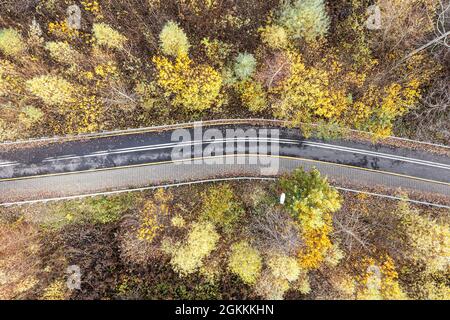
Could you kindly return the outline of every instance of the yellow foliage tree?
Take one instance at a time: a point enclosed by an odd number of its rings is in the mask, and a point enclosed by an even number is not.
[[[220,93],[222,85],[222,76],[213,68],[206,65],[194,65],[187,55],[179,55],[174,62],[165,57],[160,57],[156,56],[152,59],[156,66],[157,72],[157,83],[163,90],[166,97],[171,99],[173,105],[179,107],[183,107],[190,111],[202,111],[208,109],[214,104],[221,104],[221,97]]]
[[[356,277],[357,284],[356,289],[356,298],[360,300],[377,300],[381,299],[394,300],[405,299],[407,298],[405,294],[402,290],[398,282],[398,274],[394,262],[391,257],[385,256],[377,261],[374,259],[366,256],[362,261],[359,267],[362,271],[361,274]]]
[[[0,51],[6,55],[11,57],[15,57],[21,55],[25,51],[26,47],[25,43],[20,33],[16,30],[12,28],[6,29],[0,29]]]
[[[149,200],[145,203],[144,207],[141,214],[140,225],[137,231],[138,238],[145,241],[151,242],[158,236],[165,227],[163,221],[168,219],[170,212],[170,203],[172,200],[172,194],[163,190],[165,189],[158,189],[153,197],[155,201]]]
[[[299,262],[301,267],[305,269],[315,269],[319,267],[326,257],[333,245],[329,237],[333,229],[331,213],[340,209],[341,201],[339,194],[336,189],[332,188],[328,183],[326,178],[322,178],[318,170],[314,169],[310,173],[306,173],[303,169],[296,169],[292,175],[281,179],[281,186],[286,194],[286,204],[290,210],[291,214],[295,217],[300,225],[305,246],[301,251],[299,255]]]
[[[0,60],[0,97],[14,96],[23,92],[23,87],[22,83],[23,81],[12,63],[7,60]]]
[[[191,274],[199,270],[203,265],[203,259],[207,257],[215,248],[220,237],[212,223],[208,222],[195,222],[192,226],[189,232],[188,237],[186,242],[182,244],[179,243],[171,244],[166,241],[163,245],[163,250],[167,253],[171,255],[171,260],[170,262],[175,271],[184,276]]]
[[[175,57],[179,55],[187,55],[189,51],[190,45],[187,37],[183,30],[178,26],[178,24],[172,21],[168,21],[165,25],[159,36],[160,40],[160,45],[162,50],[164,54],[173,56]]]
[[[44,103],[54,106],[67,104],[75,101],[75,94],[76,90],[72,84],[66,80],[58,76],[50,75],[42,75],[44,76],[39,76],[27,81],[26,84],[27,89],[33,94],[42,99]]]
[[[401,202],[398,207],[395,213],[399,221],[395,231],[394,240],[400,241],[399,245],[404,259],[411,262],[415,265],[423,266],[428,273],[443,271],[448,271],[450,264],[450,226],[447,224],[440,224],[420,214],[418,211],[411,208],[407,202]]]
[[[416,104],[420,96],[419,85],[421,84],[416,80],[411,80],[405,86],[398,83],[393,83],[389,85],[381,90],[377,87],[372,85],[365,91],[361,99],[355,102],[348,118],[356,128],[368,131],[374,133],[375,138],[383,138],[392,134],[393,122],[396,118],[403,115],[412,107]]]
[[[271,93],[276,95],[280,98],[273,106],[275,116],[284,119],[290,120],[296,123],[305,122],[310,122],[317,118],[330,119],[338,119],[348,107],[348,101],[347,96],[344,91],[331,88],[330,83],[331,79],[326,71],[321,69],[306,66],[300,54],[292,52],[289,55],[291,61],[290,76],[278,85],[270,90]]]
[[[260,83],[252,80],[245,81],[241,81],[236,84],[237,91],[239,92],[243,105],[253,112],[259,112],[267,108],[267,97],[266,93],[262,87]]]
[[[96,40],[98,44],[109,48],[118,49],[122,49],[127,39],[127,38],[107,24],[105,23],[93,23],[93,33]]]

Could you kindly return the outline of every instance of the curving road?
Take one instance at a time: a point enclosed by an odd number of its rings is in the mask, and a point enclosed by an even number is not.
[[[92,137],[88,139],[53,143],[40,147],[22,144],[17,148],[10,148],[0,145],[0,203],[82,194],[144,186],[157,183],[186,181],[220,176],[239,175],[278,175],[289,171],[298,166],[309,168],[316,167],[324,173],[335,179],[366,185],[382,185],[450,196],[450,157],[423,152],[350,141],[325,141],[303,138],[298,130],[276,127],[240,125],[220,125],[206,128],[204,133],[200,128],[189,128],[181,132],[175,131],[126,133]],[[192,163],[186,159],[195,159]]]

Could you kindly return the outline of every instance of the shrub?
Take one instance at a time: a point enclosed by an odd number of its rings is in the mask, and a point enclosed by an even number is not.
[[[41,256],[41,251],[42,247],[39,236],[39,230],[31,224],[19,220],[13,223],[0,222],[0,299],[4,300],[15,299],[19,299],[37,284],[38,281],[37,276],[42,268],[43,262]]]
[[[187,36],[177,23],[172,21],[168,21],[163,28],[159,36],[161,48],[164,54],[176,57],[180,55],[187,55],[189,50],[190,46]]]
[[[128,224],[123,227],[125,229],[118,239],[120,240],[118,250],[119,248],[121,260],[125,263],[136,264],[146,266],[152,261],[156,259],[161,258],[161,252],[158,244],[148,242],[148,241],[139,239],[136,233],[136,230],[133,230]]]
[[[267,103],[267,97],[266,93],[259,82],[253,81],[242,81],[237,84],[237,89],[239,93],[244,106],[248,108],[252,112],[259,112],[267,108],[268,104]]]
[[[135,207],[137,200],[136,195],[132,194],[126,194],[117,196],[103,197],[96,197],[82,200],[70,201],[55,204],[50,206],[46,213],[37,217],[36,223],[41,224],[44,228],[55,229],[59,229],[70,224],[82,223],[95,224],[106,224],[117,221],[125,212]]]
[[[357,277],[357,283],[356,298],[359,300],[396,300],[405,299],[406,297],[399,284],[398,279],[398,275],[393,260],[388,256],[381,258],[377,262],[374,258],[365,257],[361,263],[361,267],[364,268],[360,276]],[[379,269],[379,273],[375,271]]]
[[[207,257],[215,248],[220,236],[216,231],[214,225],[209,222],[198,222],[193,224],[188,236],[186,243],[182,244],[176,244],[170,248],[170,246],[165,245],[164,250],[172,256],[170,262],[176,272],[183,276],[191,274],[199,270],[203,264],[203,259]]]
[[[49,286],[45,288],[42,298],[44,300],[64,300],[66,297],[66,284],[64,280],[63,279],[59,279],[54,281],[49,285]]]
[[[255,79],[265,87],[270,92],[273,87],[277,87],[289,78],[291,71],[291,60],[289,56],[284,52],[278,51],[274,53],[266,55],[262,57],[263,62],[256,75]]]
[[[279,22],[287,31],[292,38],[297,39],[303,39],[308,42],[313,41],[320,37],[322,37],[327,33],[329,26],[329,18],[326,12],[325,4],[323,0],[295,0],[293,3],[287,2],[282,6],[279,18]]]
[[[208,38],[204,38],[201,42],[204,48],[205,53],[211,62],[214,64],[222,67],[225,63],[232,50],[232,46],[229,44],[223,42],[216,39],[212,40]]]
[[[35,107],[31,106],[27,106],[22,109],[21,115],[20,113],[19,118],[19,119],[21,123],[25,125],[26,128],[29,128],[39,121],[43,118],[44,114],[41,110]]]
[[[289,43],[289,41],[288,36],[286,31],[282,26],[274,25],[269,25],[262,29],[261,30],[261,36],[263,43],[271,48],[276,49],[283,49],[287,47]]]
[[[15,57],[21,54],[25,51],[26,47],[22,37],[18,31],[12,28],[6,29],[0,29],[0,49],[4,54],[8,56]]]
[[[0,118],[0,141],[5,141],[7,140],[11,141],[15,140],[18,134],[18,131],[15,129],[8,127],[7,122],[4,120]]]
[[[0,97],[4,97],[17,94],[23,92],[22,84],[23,80],[16,71],[15,67],[12,63],[7,60],[0,60]]]
[[[233,244],[231,248],[231,254],[229,260],[229,266],[230,270],[241,278],[244,283],[248,284],[252,284],[256,283],[261,271],[262,265],[262,259],[258,251],[250,246],[247,242],[241,240],[241,242]]]
[[[45,46],[45,47],[49,52],[50,56],[56,61],[63,64],[67,64],[71,65],[76,63],[77,61],[78,52],[75,50],[71,48],[71,47],[68,43],[64,42],[48,42]]]
[[[332,267],[336,267],[344,257],[345,253],[341,250],[337,244],[333,244],[333,245],[327,252],[325,258],[325,262],[327,266]]]
[[[152,242],[156,236],[160,233],[164,226],[160,222],[158,218],[158,209],[153,201],[147,201],[143,209],[141,214],[140,225],[137,232],[138,236],[138,239],[147,241]]]
[[[302,244],[300,230],[298,223],[280,206],[273,204],[274,205],[261,204],[252,215],[253,216],[249,226],[258,246],[262,250],[272,252],[279,252],[287,255],[296,254],[299,250]]]
[[[98,223],[105,224],[117,221],[127,210],[134,207],[135,201],[135,196],[130,194],[128,195],[124,195],[109,197],[98,197],[83,201],[83,202],[79,208],[80,213],[83,220],[87,220],[94,223]]]
[[[236,57],[234,67],[234,72],[238,79],[243,80],[245,80],[252,76],[255,71],[257,63],[256,60],[252,54],[246,53],[241,53]]]
[[[43,34],[42,30],[39,24],[36,20],[34,17],[29,27],[28,33],[28,37],[27,42],[30,46],[34,47],[41,46],[44,42],[44,40],[42,36]]]
[[[405,260],[412,262],[412,264],[422,266],[429,272],[443,271],[448,270],[450,263],[450,229],[448,225],[440,224],[422,215],[418,211],[411,208],[407,202],[401,202],[395,212],[398,222],[395,232],[394,240],[400,240],[399,245],[394,247],[394,253],[400,249],[401,254]]]
[[[86,90],[81,91],[84,93],[79,95],[74,104],[71,105],[70,112],[67,112],[65,116],[66,118],[65,124],[64,131],[70,133],[84,133],[97,131],[101,129],[102,124],[100,116],[102,111],[103,106],[101,98],[94,95],[90,95]]]
[[[58,76],[50,75],[42,75],[44,76],[39,76],[27,81],[26,84],[28,90],[33,94],[42,99],[44,103],[54,106],[57,105],[61,105],[74,102],[75,89],[71,83],[62,78]]]
[[[234,194],[232,189],[227,183],[213,188],[202,194],[202,200],[203,206],[201,214],[202,219],[208,220],[212,222],[217,226],[221,227],[230,231],[233,226],[238,220],[242,214],[242,210],[239,205],[234,199]]]
[[[98,44],[106,47],[115,49],[119,49],[123,48],[123,46],[127,38],[114,29],[108,25],[104,23],[93,23],[93,30],[94,36]]]
[[[172,194],[168,192],[161,188],[156,191],[154,197],[155,201],[149,200],[145,203],[140,215],[140,220],[139,227],[137,231],[138,237],[139,239],[144,240],[151,242],[156,238],[169,223],[170,207],[170,203],[172,200]]]
[[[255,293],[265,299],[270,300],[283,300],[284,295],[286,291],[288,291],[290,287],[288,281],[278,278],[274,277],[269,271],[265,271],[258,280],[255,286]]]
[[[274,277],[292,282],[298,279],[301,272],[301,270],[296,259],[282,254],[276,254],[271,257],[268,262],[268,265]]]
[[[171,220],[172,227],[173,226],[177,228],[184,228],[186,226],[186,222],[184,218],[180,215],[175,215]]]
[[[202,111],[211,107],[213,103],[220,104],[220,92],[222,85],[222,77],[216,70],[209,66],[205,65],[194,66],[191,60],[186,56],[177,56],[175,63],[164,57],[154,57],[153,60],[156,66],[158,72],[157,77],[157,83],[163,89],[166,97],[171,97],[171,101],[174,106],[181,106],[190,111]]]

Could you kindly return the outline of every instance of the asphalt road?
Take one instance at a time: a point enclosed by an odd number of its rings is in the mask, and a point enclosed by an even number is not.
[[[111,135],[76,141],[53,143],[39,147],[22,146],[14,149],[0,148],[0,202],[31,199],[55,195],[71,195],[130,187],[136,187],[164,181],[176,182],[189,180],[190,175],[194,178],[208,178],[214,175],[238,174],[250,168],[259,168],[262,175],[275,175],[292,170],[294,161],[297,165],[318,166],[330,176],[339,175],[351,181],[368,184],[385,184],[389,187],[400,187],[450,196],[450,157],[429,153],[366,143],[345,141],[325,141],[303,138],[296,129],[255,126],[230,125],[204,128],[206,133],[192,129],[181,132],[185,140],[178,134],[174,136],[172,131]],[[178,166],[168,170],[168,165],[174,165],[174,161],[183,162],[182,169]],[[231,155],[247,155],[247,161],[242,156],[237,164]],[[192,164],[184,161],[191,158],[197,161]],[[390,177],[381,181],[377,175]],[[174,159],[174,148],[185,153],[176,152]]]

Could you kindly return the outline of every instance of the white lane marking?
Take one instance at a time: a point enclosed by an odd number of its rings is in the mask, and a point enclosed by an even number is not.
[[[20,164],[15,161],[8,161],[6,162],[0,162],[0,167],[14,166]]]
[[[130,148],[116,149],[108,151],[100,151],[90,155],[70,157],[65,157],[64,160],[82,158],[93,157],[101,155],[119,154],[135,152],[148,151],[167,148],[175,146],[191,146],[206,143],[242,142],[256,142],[260,141],[273,142],[280,142],[286,144],[300,144],[300,140],[284,139],[262,138],[235,138],[231,139],[201,140],[181,143],[177,142],[148,146],[134,147]],[[450,170],[450,165],[432,162],[426,160],[416,159],[376,152],[368,150],[364,150],[347,147],[307,141],[303,141],[304,145],[340,151],[372,156],[417,164]],[[44,162],[58,161],[63,158],[50,158]]]
[[[224,139],[196,140],[188,142],[175,142],[155,145],[136,147],[118,149],[98,151],[87,155],[78,156],[76,155],[66,155],[58,157],[50,157],[46,158],[41,162],[53,162],[63,160],[70,160],[88,158],[100,156],[104,156],[114,154],[119,154],[136,152],[147,151],[170,148],[177,146],[181,147],[184,146],[191,146],[198,145],[206,143],[213,143],[236,142],[258,142],[262,141],[271,142],[278,142],[282,141],[286,144],[299,144],[299,141],[293,140],[284,139],[262,138],[234,138],[232,139]]]
[[[85,158],[115,154],[119,154],[136,152],[149,151],[153,150],[170,148],[175,146],[179,147],[199,145],[207,143],[214,144],[218,143],[231,142],[259,142],[263,141],[270,142],[281,142],[285,144],[299,144],[299,141],[293,140],[284,139],[262,138],[234,138],[232,139],[201,140],[179,143],[181,142],[177,142],[157,145],[145,146],[130,148],[117,149],[101,151],[96,152],[91,154],[80,156],[49,158],[44,159],[43,162],[51,162],[61,160],[77,159],[81,158]]]
[[[304,141],[288,139],[260,138],[250,138],[246,137],[240,138],[236,137],[231,139],[221,139],[197,140],[186,142],[174,142],[162,144],[146,146],[134,147],[118,149],[99,151],[84,156],[69,155],[53,158],[50,157],[43,160],[43,162],[53,162],[63,160],[70,160],[88,158],[100,156],[105,156],[113,154],[120,154],[138,152],[148,151],[173,147],[193,146],[206,143],[210,143],[245,142],[278,142],[284,144],[301,144],[314,147],[358,154],[367,155],[382,158],[406,162],[443,169],[450,170],[450,165],[424,160],[411,158],[366,150],[352,148],[348,147],[308,141]],[[0,167],[18,165],[12,162],[10,164],[6,163],[0,165]]]
[[[335,150],[359,154],[375,156],[375,157],[384,158],[406,162],[418,164],[450,170],[450,165],[424,160],[419,159],[415,159],[401,156],[393,155],[366,150],[357,149],[348,147],[332,145],[328,144],[312,142],[307,141],[303,143],[306,145],[322,148]]]
[[[0,162],[0,165],[7,164],[12,164],[17,162]]]
[[[19,165],[17,164],[19,163],[15,164],[1,164],[0,167],[11,167]]]

